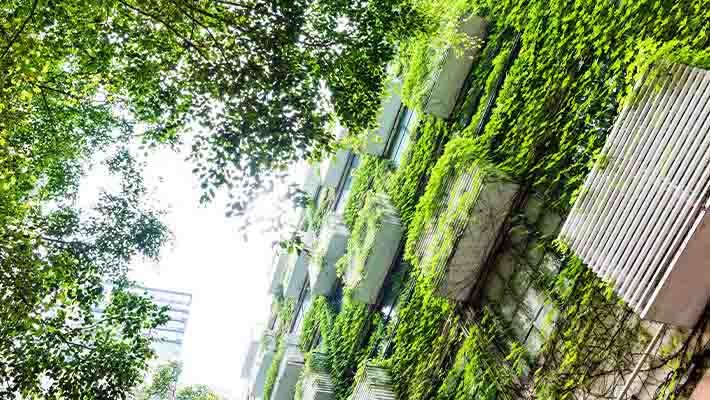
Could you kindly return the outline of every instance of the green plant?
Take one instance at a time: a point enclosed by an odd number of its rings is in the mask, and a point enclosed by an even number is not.
[[[382,204],[376,199],[377,193],[367,193],[363,207],[359,210],[348,241],[346,254],[336,263],[336,272],[338,276],[343,277],[347,269],[352,269],[352,274],[346,284],[352,285],[360,281],[364,276],[366,262],[375,243],[376,236],[381,223],[381,220],[385,212],[382,207]]]
[[[336,389],[336,399],[341,400],[346,399],[350,393],[355,372],[358,366],[368,355],[367,343],[372,334],[372,327],[381,317],[377,313],[373,313],[368,306],[355,300],[350,291],[346,289],[343,298],[342,309],[335,319],[330,330],[324,333],[323,350],[327,356],[327,366]]]
[[[278,346],[277,351],[273,358],[265,379],[263,393],[265,399],[270,399],[276,380],[278,376],[280,365],[284,355],[285,351],[285,345],[279,342],[277,346]]]
[[[361,163],[354,172],[352,184],[350,192],[344,212],[344,221],[349,228],[353,228],[359,212],[364,206],[368,193],[383,189],[393,167],[390,160],[380,158],[370,155],[364,155]]]
[[[285,351],[285,346],[283,340],[284,335],[288,332],[295,309],[295,301],[290,298],[287,299],[282,298],[277,299],[278,309],[276,326],[277,330],[274,334],[274,340],[277,347],[277,351],[273,358],[266,375],[264,386],[264,398],[269,398],[279,372],[279,367]]]
[[[409,225],[414,215],[417,202],[423,191],[432,169],[443,149],[445,144],[451,137],[451,130],[447,123],[435,117],[423,115],[420,120],[417,132],[405,155],[402,165],[392,175],[387,183],[387,191],[391,198],[392,202],[399,211],[402,223],[405,227]]]
[[[419,238],[440,210],[441,199],[446,195],[445,191],[447,187],[446,183],[448,179],[462,172],[469,172],[480,176],[479,185],[483,183],[483,177],[489,175],[499,175],[501,179],[506,179],[502,174],[494,169],[491,164],[481,157],[481,151],[474,140],[463,138],[455,138],[448,143],[443,155],[439,159],[433,169],[429,183],[424,194],[417,205],[416,211],[408,233],[406,248],[406,258],[417,267],[419,261],[415,255],[416,244]],[[452,209],[448,218],[442,218],[440,229],[444,229],[449,235],[449,241],[453,241],[452,232],[453,226],[448,226],[456,220],[455,216],[459,211],[467,212],[475,201],[478,192],[474,187],[464,198],[460,205],[465,210]]]
[[[314,339],[316,334],[326,335],[331,329],[336,315],[333,307],[325,296],[317,296],[313,301],[309,309],[304,316],[299,342],[300,347],[304,352],[308,351],[310,345]]]
[[[306,220],[304,228],[305,231],[311,231],[316,234],[320,231],[322,226],[335,199],[335,192],[333,188],[325,187],[321,190],[317,203],[315,199],[309,199],[305,216]]]

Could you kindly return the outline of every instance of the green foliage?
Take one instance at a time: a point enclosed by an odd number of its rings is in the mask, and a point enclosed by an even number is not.
[[[366,262],[375,243],[376,236],[385,212],[381,204],[376,198],[379,194],[372,192],[366,194],[365,201],[361,209],[358,210],[357,217],[351,231],[350,237],[348,240],[346,253],[336,264],[336,272],[338,276],[342,278],[347,270],[352,268],[353,274],[350,281],[345,283],[352,286],[360,281],[364,275]]]
[[[317,234],[321,228],[335,199],[335,192],[333,188],[328,187],[324,187],[319,195],[318,203],[316,203],[315,199],[309,199],[306,211],[306,221],[303,231],[311,231]]]
[[[510,55],[511,47],[507,47],[502,49],[496,54],[491,63],[491,70],[489,71],[480,66],[476,70],[484,70],[487,75],[484,85],[480,94],[480,101],[478,101],[478,108],[466,130],[461,133],[462,136],[467,137],[472,137],[481,122],[487,106],[487,100],[493,91],[498,80],[502,74],[507,60]],[[487,49],[493,49],[493,46],[489,46]],[[474,74],[474,79],[477,78]]]
[[[415,32],[408,38],[402,41],[397,59],[399,68],[403,71],[402,97],[405,104],[421,113],[427,94],[433,83],[432,78],[438,62],[449,47],[460,53],[463,47],[481,46],[458,31],[458,26],[461,20],[471,15],[476,15],[474,2],[463,0],[456,0],[448,2],[425,0],[410,0],[413,9],[426,21],[419,32]]]
[[[344,221],[349,228],[353,229],[359,211],[364,207],[368,193],[372,191],[377,191],[383,189],[393,167],[391,161],[370,155],[364,155],[361,163],[354,172],[352,184],[350,192],[344,212]]]
[[[242,214],[253,198],[276,180],[295,161],[317,156],[332,149],[333,134],[324,129],[329,118],[324,103],[332,104],[340,120],[355,132],[371,125],[377,112],[386,63],[392,59],[397,39],[418,28],[418,20],[405,1],[339,1],[299,0],[275,4],[262,0],[245,3],[219,2],[121,0],[105,3],[76,0],[64,1],[60,7],[46,0],[20,0],[0,11],[0,65],[0,130],[4,136],[10,128],[44,135],[51,140],[55,133],[76,136],[90,130],[110,138],[112,125],[119,125],[127,136],[134,135],[149,144],[176,142],[197,125],[202,128],[194,139],[192,159],[203,190],[202,202],[212,200],[220,188],[232,194],[229,213]],[[329,86],[330,95],[321,90],[323,81]],[[135,123],[141,123],[141,132],[132,132]],[[59,151],[76,151],[70,146]]]
[[[207,386],[198,384],[199,385],[193,385],[182,388],[178,391],[176,395],[175,400],[220,400],[220,397]]]
[[[510,0],[472,2],[474,8],[484,10],[498,30],[511,29],[523,33],[521,51],[506,77],[490,120],[478,142],[487,157],[515,177],[532,183],[533,188],[551,200],[550,206],[560,210],[567,209],[574,192],[581,185],[588,170],[590,158],[603,144],[618,109],[620,98],[649,63],[660,59],[681,60],[703,66],[707,59],[708,37],[706,20],[710,16],[699,0],[664,3],[652,0],[611,5],[578,1],[571,3],[562,1],[525,3]]]
[[[366,359],[371,348],[368,344],[368,340],[372,337],[372,327],[377,325],[381,317],[378,313],[373,313],[368,306],[357,301],[352,296],[350,291],[346,289],[343,299],[342,309],[335,319],[331,329],[323,334],[324,338],[323,349],[327,357],[327,366],[336,389],[336,399],[343,400],[348,397],[358,365]]]
[[[498,174],[485,159],[480,158],[481,153],[474,140],[463,138],[455,138],[448,143],[443,155],[439,159],[433,169],[425,192],[418,204],[408,235],[406,247],[406,258],[418,267],[418,261],[415,255],[416,244],[419,238],[425,231],[426,226],[432,221],[440,207],[441,200],[445,194],[447,178],[454,176],[463,171],[473,171],[472,167],[479,170],[481,175]],[[462,207],[471,207],[475,201],[477,190],[472,190],[466,201],[462,202]],[[450,226],[444,230],[450,233],[454,227]],[[451,222],[445,219],[440,222],[445,225]],[[452,214],[460,210],[453,209]]]
[[[166,364],[160,365],[153,372],[151,380],[139,393],[138,398],[142,400],[169,400],[173,398],[176,391],[177,383],[182,370],[182,366],[178,361],[173,361]]]
[[[332,306],[326,297],[322,296],[317,296],[312,302],[310,307],[306,313],[303,320],[302,330],[299,339],[300,348],[305,352],[309,350],[310,345],[318,333],[324,335],[331,330],[335,316],[335,312]]]
[[[277,347],[277,351],[273,358],[266,375],[263,392],[266,399],[270,398],[272,390],[279,372],[279,368],[285,352],[285,345],[283,340],[284,336],[288,333],[295,310],[295,300],[288,298],[286,299],[282,298],[278,300],[278,310],[276,320],[277,329],[273,336]]]
[[[436,296],[430,279],[422,279],[417,281],[411,297],[406,303],[401,305],[398,315],[398,323],[395,338],[395,349],[391,358],[386,361],[391,370],[392,375],[399,378],[393,383],[400,399],[426,399],[432,395],[439,379],[438,372],[442,357],[446,354],[451,343],[457,340],[459,332],[455,328],[457,319],[454,313],[454,304],[447,299]]]
[[[265,399],[270,399],[276,380],[278,376],[280,365],[284,355],[285,351],[285,347],[283,343],[277,341],[277,351],[273,358],[272,362],[267,372],[264,385],[263,393]]]
[[[111,113],[99,113],[96,109],[74,110],[69,119],[41,128],[52,120],[40,112],[25,114],[29,94],[22,100],[12,97],[14,88],[7,87],[0,100],[6,106],[0,113],[0,318],[0,352],[3,356],[3,373],[0,377],[0,397],[112,398],[123,399],[139,383],[153,353],[148,332],[167,321],[166,310],[158,307],[147,297],[135,292],[125,278],[128,265],[139,256],[156,261],[164,244],[171,235],[161,221],[162,211],[146,207],[147,191],[140,175],[141,165],[124,147],[110,145],[122,131],[108,132],[115,125],[99,123]],[[110,178],[117,183],[115,192],[102,191],[89,209],[78,209],[75,202],[78,185],[92,154],[100,151],[110,157],[105,162]],[[49,385],[43,386],[42,375],[54,378]],[[109,277],[115,283],[111,289],[103,286]],[[99,306],[105,310],[99,316],[91,310]]]
[[[417,202],[430,175],[431,171],[445,144],[451,136],[451,131],[446,122],[434,117],[425,115],[420,117],[419,127],[415,137],[408,149],[403,162],[388,181],[387,190],[395,207],[399,210],[401,220],[405,227],[409,225],[414,215]]]

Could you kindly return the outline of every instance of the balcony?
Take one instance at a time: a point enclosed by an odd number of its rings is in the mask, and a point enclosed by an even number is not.
[[[258,350],[254,358],[254,362],[251,368],[250,379],[250,384],[251,392],[255,398],[260,398],[263,394],[264,386],[268,369],[269,369],[276,354],[277,347],[274,335],[271,331],[266,331],[259,346]]]
[[[286,270],[288,262],[288,254],[284,252],[278,251],[275,256],[272,265],[272,274],[271,281],[269,287],[269,293],[276,295],[281,293],[284,274]]]
[[[397,398],[393,388],[391,377],[387,369],[369,364],[365,364],[358,373],[358,377],[356,380],[355,386],[349,400],[396,400]]]
[[[379,157],[383,156],[391,133],[396,126],[398,116],[402,103],[400,95],[401,89],[401,81],[397,80],[393,80],[388,87],[388,93],[382,103],[382,109],[377,120],[377,128],[368,135],[365,150],[366,153]]]
[[[452,171],[441,185],[442,198],[438,199],[436,208],[417,239],[415,253],[419,265],[437,281],[437,295],[459,301],[466,301],[476,287],[494,249],[501,230],[510,212],[519,187],[503,174],[491,166],[483,163],[475,162],[461,171]]]
[[[302,400],[335,400],[335,387],[329,374],[324,365],[326,355],[318,352],[313,352],[308,363],[307,371],[304,377],[302,385]]]
[[[342,149],[330,158],[323,161],[320,167],[320,174],[322,181],[321,181],[324,186],[328,186],[336,189],[345,171],[352,151],[346,149]]]
[[[284,296],[292,298],[298,298],[300,294],[308,274],[308,266],[310,258],[309,253],[314,241],[312,232],[303,232],[301,238],[303,250],[299,252],[294,250],[287,254],[285,272],[284,270],[282,284]]]
[[[457,102],[458,97],[472,66],[479,54],[479,46],[466,43],[459,49],[448,48],[438,61],[438,68],[434,74],[430,93],[424,109],[426,113],[445,119],[449,118]],[[472,16],[463,21],[459,29],[463,33],[472,41],[480,42],[486,38],[487,24],[483,18],[476,16]]]
[[[318,165],[308,165],[301,183],[300,188],[305,193],[312,198],[314,197],[320,184],[320,173]]]
[[[245,358],[240,377],[243,379],[250,379],[256,356],[259,350],[260,344],[258,341],[252,341],[249,345],[246,357]]]
[[[311,290],[314,296],[321,295],[328,295],[334,286],[337,279],[336,266],[337,261],[345,254],[347,247],[347,243],[350,233],[347,227],[344,223],[340,215],[333,214],[328,217],[323,225],[316,245],[311,257],[311,261],[308,268]]]
[[[385,194],[374,194],[367,199],[363,208],[359,213],[353,229],[351,241],[356,241],[349,244],[349,248],[344,260],[343,280],[346,286],[351,288],[355,299],[366,304],[374,304],[377,298],[391,265],[397,255],[403,232],[399,216]]]
[[[293,335],[289,335],[284,338],[284,355],[279,366],[279,369],[270,400],[293,400],[296,390],[296,385],[304,368],[304,358],[298,346],[298,337]]]
[[[306,279],[308,272],[309,255],[303,251],[299,253],[294,251],[288,254],[287,269],[284,275],[283,286],[283,295],[292,298],[298,298]]]

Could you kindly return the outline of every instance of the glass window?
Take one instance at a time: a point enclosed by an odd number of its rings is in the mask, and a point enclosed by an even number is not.
[[[402,159],[409,144],[412,129],[416,120],[416,115],[414,111],[405,107],[401,110],[395,132],[388,153],[388,158],[394,162],[396,166],[400,166]]]
[[[293,332],[299,334],[301,333],[302,326],[305,315],[310,306],[311,300],[311,296],[310,289],[311,288],[307,287],[300,307],[297,312],[296,321],[294,325]],[[306,284],[309,285],[308,281]]]

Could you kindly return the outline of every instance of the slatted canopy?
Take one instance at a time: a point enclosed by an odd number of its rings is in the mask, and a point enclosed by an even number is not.
[[[561,239],[602,278],[610,282],[619,296],[643,318],[689,327],[698,319],[710,296],[710,221],[707,214],[710,177],[710,71],[679,65],[655,67],[637,87],[635,96],[620,112],[596,165],[589,174],[577,200],[560,234]]]

